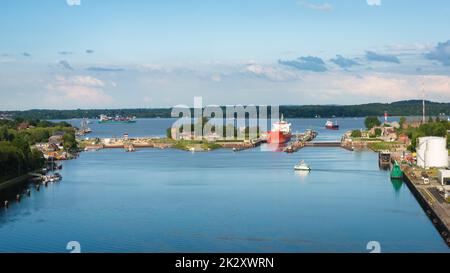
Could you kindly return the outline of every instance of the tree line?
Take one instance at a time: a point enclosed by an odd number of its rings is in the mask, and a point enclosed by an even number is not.
[[[397,134],[404,134],[408,136],[411,141],[411,146],[407,148],[412,151],[416,151],[416,147],[418,138],[429,136],[446,137],[447,141],[447,148],[450,149],[450,136],[448,133],[450,130],[450,123],[447,119],[429,117],[427,122],[422,124],[417,127],[408,126],[404,129],[404,125],[407,120],[406,118],[402,116],[399,123],[401,127],[397,129]],[[365,125],[368,130],[381,125],[381,123],[377,116],[370,116],[365,118]],[[352,133],[352,137],[361,137],[361,130],[353,130]],[[377,137],[381,135],[381,130],[377,129],[373,137]]]
[[[422,115],[422,101],[418,100],[410,100],[408,101],[402,101],[391,103],[375,103],[356,105],[290,105],[280,106],[280,112],[287,118],[311,118],[320,117],[324,118],[335,117],[353,117],[382,116],[386,110],[392,116],[418,116]],[[91,109],[85,110],[81,109],[71,110],[39,110],[13,111],[1,112],[1,113],[27,119],[31,119],[35,118],[43,120],[82,118],[97,118],[102,114],[110,116],[134,116],[138,118],[171,118],[171,108],[140,108],[138,109]],[[443,114],[450,114],[450,103],[442,103],[426,101],[427,115],[436,116]]]
[[[42,168],[45,162],[42,153],[38,150],[32,147],[33,144],[41,142],[47,142],[50,136],[59,131],[64,132],[63,143],[65,148],[70,149],[76,148],[75,131],[73,127],[66,123],[54,123],[46,121],[34,120],[26,120],[22,118],[18,118],[14,120],[0,120],[0,181],[22,175],[37,169]],[[28,129],[19,129],[22,124],[27,124]]]

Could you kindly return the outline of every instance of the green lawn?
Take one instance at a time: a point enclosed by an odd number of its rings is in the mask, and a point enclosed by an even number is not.
[[[390,150],[395,145],[399,145],[403,143],[395,142],[386,142],[380,141],[382,142],[370,143],[369,142],[368,147],[373,150],[375,151]]]

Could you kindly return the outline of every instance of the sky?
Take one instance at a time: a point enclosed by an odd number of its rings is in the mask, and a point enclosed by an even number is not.
[[[0,10],[0,110],[102,108],[142,108],[169,107],[181,104],[193,105],[194,97],[202,96],[204,105],[249,104],[284,105],[327,104],[356,104],[372,102],[391,102],[401,100],[422,98],[422,85],[426,91],[426,99],[450,103],[450,0],[240,0],[53,0],[2,0]]]

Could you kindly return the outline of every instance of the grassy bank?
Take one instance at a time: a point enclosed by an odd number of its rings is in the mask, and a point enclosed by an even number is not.
[[[368,144],[368,147],[372,150],[376,152],[388,150],[386,151],[390,151],[399,145],[403,145],[402,143],[396,142],[388,142],[380,141],[378,142],[373,142]]]
[[[172,148],[177,149],[188,151],[192,150],[193,149],[197,151],[209,151],[218,149],[222,148],[220,145],[213,143],[202,141],[195,141],[179,140],[181,141],[176,141]]]

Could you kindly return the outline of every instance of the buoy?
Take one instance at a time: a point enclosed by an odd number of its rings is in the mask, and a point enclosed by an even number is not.
[[[29,189],[27,189],[27,195],[30,196],[31,194],[31,190]]]
[[[9,204],[8,200],[5,200],[4,203],[5,208],[8,208],[9,206]]]
[[[21,200],[20,194],[17,194],[16,197],[16,201],[20,202],[20,198]]]

